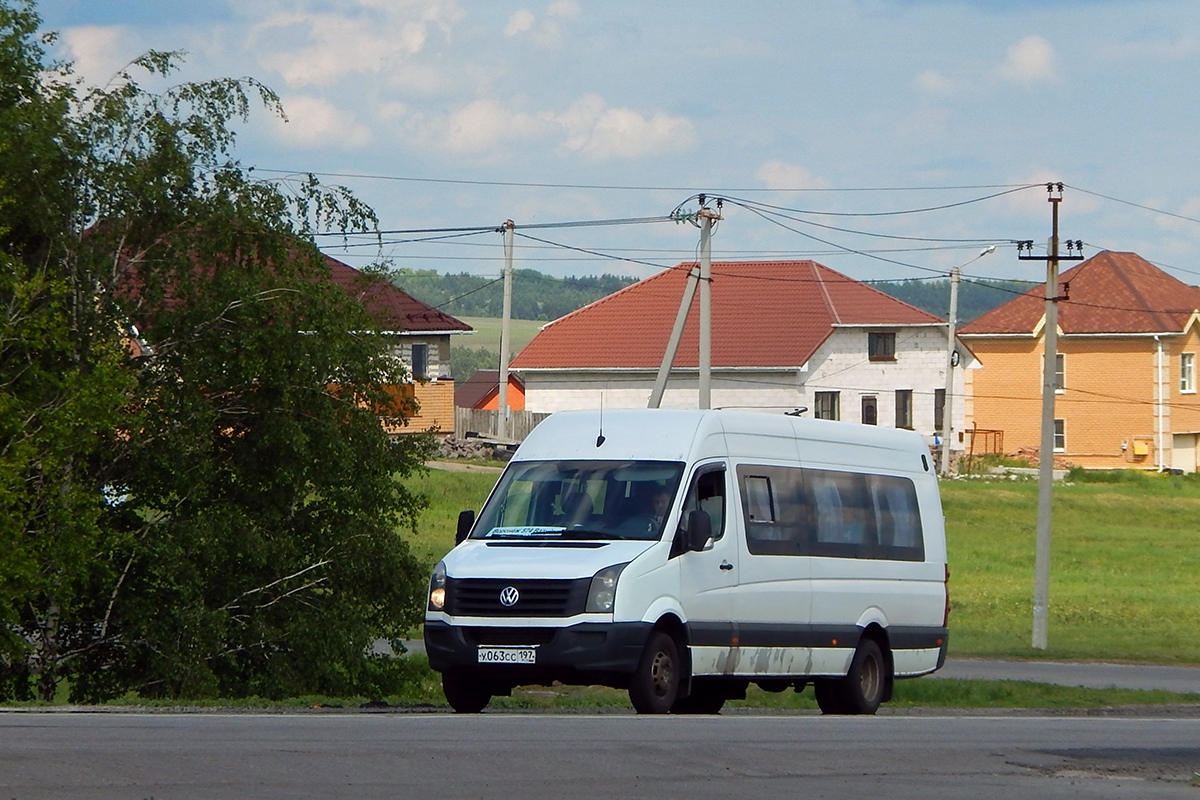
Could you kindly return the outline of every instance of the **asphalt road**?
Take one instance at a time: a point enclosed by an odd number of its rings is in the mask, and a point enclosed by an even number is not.
[[[1200,667],[1182,666],[1167,666],[1088,662],[1013,661],[951,658],[942,669],[928,677],[979,680],[1016,680],[1067,686],[1098,688],[1122,688],[1142,690],[1160,690],[1178,693],[1200,693]],[[411,652],[424,652],[422,640],[404,641],[406,648]],[[381,641],[377,646],[383,651],[387,644]]]
[[[1200,789],[1188,783],[1200,768],[1200,717],[1137,718],[994,715],[838,717],[740,714],[716,717],[641,717],[630,714],[593,715],[404,713],[348,711],[340,713],[260,714],[0,713],[0,797],[34,800],[181,798],[520,798],[526,800],[602,797],[703,800],[734,797],[887,797],[891,800],[1045,798],[1195,798]]]

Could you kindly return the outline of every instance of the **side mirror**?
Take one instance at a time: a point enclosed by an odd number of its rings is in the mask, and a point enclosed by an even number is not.
[[[455,541],[456,545],[461,543],[468,537],[475,520],[475,512],[472,510],[462,510],[458,517]]]
[[[690,512],[687,520],[685,546],[688,551],[701,551],[712,536],[711,520],[707,513],[701,510],[695,510]]]

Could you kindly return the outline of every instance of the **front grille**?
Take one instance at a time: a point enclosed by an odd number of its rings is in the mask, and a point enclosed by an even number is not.
[[[559,629],[554,628],[467,627],[462,629],[464,640],[473,645],[544,645],[550,643]]]
[[[528,579],[448,579],[446,610],[450,615],[493,617],[565,617],[583,613],[590,585],[590,578],[566,580]],[[501,593],[510,587],[516,590],[518,597],[516,604],[507,607],[501,601]]]

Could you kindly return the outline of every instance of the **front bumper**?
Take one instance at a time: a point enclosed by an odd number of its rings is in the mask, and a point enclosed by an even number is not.
[[[431,668],[438,671],[513,686],[527,684],[548,684],[554,681],[576,684],[597,684],[621,686],[635,670],[653,626],[643,622],[621,623],[584,623],[558,628],[506,626],[459,626],[440,621],[426,621],[424,633],[425,646]],[[536,662],[532,664],[481,664],[478,660],[479,646],[530,646],[536,650]]]

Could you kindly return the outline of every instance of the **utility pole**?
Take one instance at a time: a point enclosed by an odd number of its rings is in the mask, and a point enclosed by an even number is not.
[[[705,194],[698,197],[701,208],[694,214],[679,214],[675,216],[676,221],[691,221],[701,227],[701,256],[699,265],[690,270],[686,286],[648,404],[648,408],[659,408],[688,315],[698,286],[700,287],[699,371],[699,390],[698,407],[705,410],[711,406],[711,234],[713,222],[721,220],[719,210],[723,204],[722,199],[717,201],[718,212],[714,212],[705,207]]]
[[[950,473],[950,462],[951,440],[953,432],[953,394],[955,385],[953,368],[957,365],[956,334],[958,294],[962,268],[995,251],[995,245],[989,245],[976,256],[964,264],[951,270],[950,277],[950,302],[948,316],[948,337],[946,379],[944,393],[941,465],[941,474],[947,477]]]
[[[1039,455],[1039,477],[1038,510],[1033,607],[1032,648],[1044,650],[1048,647],[1048,621],[1051,543],[1051,522],[1055,432],[1054,417],[1057,365],[1057,302],[1065,297],[1059,296],[1059,260],[1079,260],[1083,258],[1081,240],[1067,242],[1068,255],[1059,254],[1059,204],[1062,200],[1063,182],[1045,184],[1052,209],[1052,231],[1046,256],[1034,256],[1032,240],[1018,242],[1018,259],[1023,260],[1044,260],[1047,264],[1047,276],[1045,288],[1044,337],[1044,353],[1042,391],[1041,437]]]
[[[498,414],[496,428],[496,438],[502,440],[509,438],[507,424],[509,414],[508,395],[508,369],[510,357],[510,333],[512,286],[513,234],[515,223],[510,219],[503,224],[504,240],[504,258],[502,320],[500,343],[500,356],[498,394]]]

